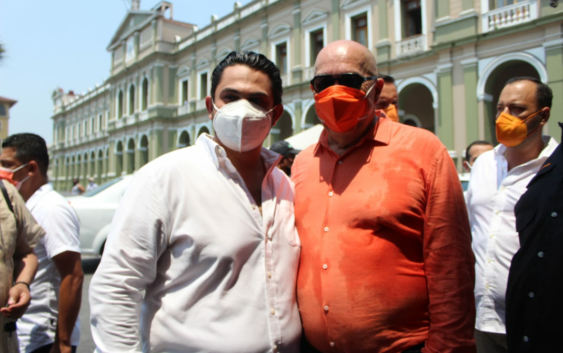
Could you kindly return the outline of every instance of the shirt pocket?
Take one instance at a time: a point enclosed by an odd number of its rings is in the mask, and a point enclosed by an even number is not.
[[[520,233],[530,225],[531,225],[535,215],[536,211],[535,209],[528,209],[519,212],[516,217],[516,230],[519,234]]]
[[[274,231],[282,233],[283,237],[291,246],[296,247],[301,247],[300,239],[295,225],[294,208],[293,204],[288,202],[282,202],[278,207],[277,213],[279,214],[275,217],[279,220],[277,225]]]

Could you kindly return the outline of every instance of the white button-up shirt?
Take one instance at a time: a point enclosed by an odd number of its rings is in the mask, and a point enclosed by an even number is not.
[[[481,331],[506,334],[505,323],[505,296],[510,265],[513,256],[520,247],[518,235],[515,228],[516,221],[514,211],[515,204],[526,190],[528,184],[538,171],[541,166],[557,147],[556,141],[548,136],[543,136],[545,146],[538,158],[516,167],[508,172],[508,164],[505,158],[506,146],[501,144],[479,156],[472,168],[470,181],[466,198],[473,239],[472,245],[476,260],[475,294],[477,315],[476,320],[476,328]]]
[[[101,263],[90,284],[91,325],[97,352],[299,352],[301,325],[296,303],[295,288],[300,252],[300,242],[294,226],[293,185],[287,176],[275,166],[281,157],[266,149],[262,149],[261,158],[268,171],[262,184],[262,215],[240,175],[228,159],[224,150],[207,135],[202,135],[194,146],[169,153],[148,164],[137,173],[127,190],[115,214]]]

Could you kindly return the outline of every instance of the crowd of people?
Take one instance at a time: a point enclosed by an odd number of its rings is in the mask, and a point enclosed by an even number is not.
[[[472,176],[465,196],[455,166],[444,145],[428,131],[399,123],[397,90],[392,76],[378,75],[374,54],[357,42],[342,40],[328,44],[317,56],[312,84],[316,112],[325,127],[317,143],[300,152],[285,141],[277,141],[269,150],[261,146],[283,112],[280,70],[264,54],[231,52],[212,72],[211,94],[205,101],[215,135],[201,135],[194,145],[160,156],[136,173],[114,216],[103,257],[90,285],[91,332],[98,352],[329,352],[434,353],[563,352],[557,335],[563,328],[558,294],[563,285],[563,221],[563,152],[554,139],[541,133],[550,116],[552,93],[547,85],[530,77],[515,77],[506,83],[498,101],[496,131],[499,146],[478,140],[467,147],[464,166]],[[18,352],[17,338],[21,352],[75,352],[79,330],[76,325],[83,279],[78,242],[79,222],[70,205],[47,183],[48,156],[44,140],[34,134],[17,134],[5,140],[0,158],[3,198],[0,202],[2,235],[0,295],[3,352]],[[84,191],[77,180],[72,190]]]

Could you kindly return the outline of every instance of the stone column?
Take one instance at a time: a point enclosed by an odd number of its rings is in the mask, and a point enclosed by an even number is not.
[[[453,135],[454,135],[453,126],[453,101],[452,72],[452,64],[448,62],[437,66],[436,70],[438,85],[439,104],[438,109],[438,121],[437,130],[438,136],[448,150],[453,150],[454,146]]]
[[[376,58],[378,65],[378,71],[388,71],[387,65],[381,63],[389,62],[391,59],[391,43],[388,37],[388,0],[379,0],[378,5],[379,38],[376,44]],[[372,36],[372,33],[368,34]]]
[[[234,50],[238,52],[240,52],[240,45],[241,47],[240,38],[240,28],[237,28],[235,33],[234,42]]]
[[[302,101],[300,100],[296,100],[298,101],[294,101],[294,109],[295,125],[293,130],[293,135],[297,134],[301,132],[301,122],[303,113],[302,108]]]
[[[479,139],[479,127],[478,108],[477,93],[478,71],[478,58],[471,58],[460,62],[464,69],[464,86],[466,121],[466,140],[467,144]]]
[[[561,104],[563,101],[563,38],[559,38],[543,43],[546,55],[546,64],[549,80],[548,84],[553,93],[553,103],[551,110],[551,117],[548,122],[548,127],[547,132],[561,143],[560,139],[561,135],[557,122],[560,121],[563,114],[563,108]]]
[[[262,32],[261,45],[260,50],[261,54],[266,55],[266,56],[271,57],[270,56],[268,52],[268,19],[267,15],[264,15],[262,20],[261,27]],[[274,54],[276,53],[271,53]]]
[[[340,39],[340,0],[332,0],[332,10],[330,15],[331,19],[332,33],[332,40],[329,39],[329,41],[335,41],[339,39]]]
[[[298,83],[302,81],[301,48],[301,40],[302,36],[301,32],[301,13],[300,0],[296,0],[294,3],[293,10],[294,23],[292,33],[293,66],[292,70],[292,83]]]

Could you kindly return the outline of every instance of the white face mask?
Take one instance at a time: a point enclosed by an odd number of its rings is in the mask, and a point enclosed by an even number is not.
[[[272,124],[269,115],[273,108],[266,112],[261,108],[252,104],[245,99],[241,99],[227,104],[220,109],[213,105],[217,111],[213,119],[213,125],[217,137],[223,145],[232,150],[239,152],[248,152],[261,146],[270,131]]]

